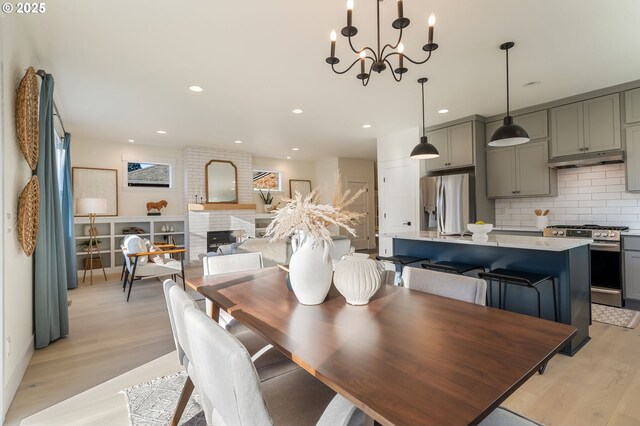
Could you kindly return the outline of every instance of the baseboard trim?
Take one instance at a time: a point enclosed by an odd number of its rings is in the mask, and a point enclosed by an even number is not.
[[[4,387],[2,394],[3,394],[3,405],[4,411],[2,414],[3,423],[7,412],[16,393],[23,378],[32,356],[34,352],[34,337],[32,334],[30,342],[18,365]]]

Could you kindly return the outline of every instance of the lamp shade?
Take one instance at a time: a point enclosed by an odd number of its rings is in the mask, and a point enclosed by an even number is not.
[[[514,124],[511,116],[506,116],[504,119],[503,125],[498,128],[493,134],[488,145],[496,147],[514,146],[526,143],[530,141],[530,139],[526,131],[521,126]]]
[[[415,159],[431,159],[439,157],[439,153],[435,146],[429,143],[427,136],[422,136],[419,143],[414,147],[410,154],[410,158]]]
[[[77,198],[76,201],[76,214],[84,215],[93,214],[103,214],[107,213],[107,199],[101,198]]]

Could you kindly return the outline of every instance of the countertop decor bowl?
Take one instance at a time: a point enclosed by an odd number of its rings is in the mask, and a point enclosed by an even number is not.
[[[468,224],[467,227],[469,231],[473,234],[472,239],[476,241],[488,241],[488,235],[493,229],[493,224]]]

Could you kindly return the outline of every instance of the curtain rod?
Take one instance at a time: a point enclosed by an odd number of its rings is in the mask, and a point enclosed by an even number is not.
[[[58,120],[61,126],[64,133],[66,134],[66,130],[63,123],[62,118],[59,112],[57,105],[53,99],[54,115]],[[42,78],[44,79],[44,78],[46,74],[45,70],[39,69],[36,74]]]

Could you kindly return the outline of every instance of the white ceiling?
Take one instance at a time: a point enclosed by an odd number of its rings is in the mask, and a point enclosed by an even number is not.
[[[329,52],[329,31],[345,26],[345,0],[193,0],[189,1],[129,0],[90,1],[69,0],[48,2],[44,16],[23,18],[45,63],[33,65],[46,68],[56,79],[55,97],[67,127],[77,140],[96,140],[163,145],[200,145],[245,150],[261,156],[312,160],[334,156],[375,158],[375,137],[420,124],[420,93],[416,78],[427,76],[427,125],[434,124],[472,114],[492,115],[504,111],[504,55],[497,45],[513,39],[517,46],[511,51],[512,105],[515,109],[640,78],[640,0],[404,0],[405,15],[413,21],[406,34],[406,53],[418,58],[426,38],[426,17],[433,11],[437,17],[435,41],[441,45],[428,63],[411,67],[403,82],[395,84],[388,72],[374,76],[366,89],[355,79],[356,70],[342,76],[333,74],[324,60]],[[375,0],[355,0],[354,23],[361,29],[354,42],[358,46],[374,44]],[[396,15],[395,0],[383,0],[382,8],[383,44],[395,36],[389,25]],[[338,36],[338,54],[346,64],[349,58],[344,37]],[[205,92],[196,95],[187,89],[192,84],[204,86]],[[521,87],[530,80],[543,82],[531,88]],[[292,108],[304,108],[304,114],[293,115]],[[449,108],[449,114],[436,114],[439,108]],[[157,129],[168,131],[166,135],[156,134]],[[361,128],[369,122],[373,128]]]

